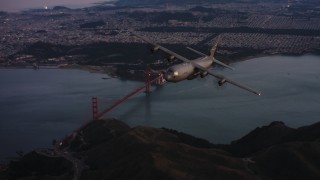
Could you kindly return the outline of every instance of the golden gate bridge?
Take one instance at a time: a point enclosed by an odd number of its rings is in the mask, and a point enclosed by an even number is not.
[[[150,68],[147,68],[144,73],[145,73],[145,82],[142,86],[135,89],[131,92],[120,99],[107,108],[99,112],[98,103],[98,97],[92,97],[92,116],[93,120],[98,120],[107,113],[111,111],[122,103],[124,102],[134,95],[144,90],[146,90],[144,92],[148,94],[150,93],[150,86],[153,84],[161,85],[164,84],[165,81],[163,77],[163,73],[162,72],[158,72],[157,75],[157,77],[153,79],[151,79],[151,75],[152,71]]]
[[[70,134],[66,136],[59,141],[54,146],[59,149],[60,148],[66,147],[69,143],[76,135],[82,129],[89,125],[91,122],[99,120],[101,118],[107,113],[111,111],[118,106],[123,103],[131,97],[140,92],[144,90],[145,93],[148,94],[152,91],[150,91],[150,86],[154,84],[158,85],[162,85],[166,82],[165,81],[163,77],[164,76],[163,72],[157,72],[157,76],[153,79],[151,79],[151,73],[155,73],[149,68],[148,68],[144,71],[145,77],[145,81],[143,85],[135,89],[128,94],[123,97],[115,102],[110,106],[106,108],[101,111],[99,111],[98,97],[94,96],[93,98],[92,96],[92,120],[90,120],[86,122],[81,126],[75,130]]]

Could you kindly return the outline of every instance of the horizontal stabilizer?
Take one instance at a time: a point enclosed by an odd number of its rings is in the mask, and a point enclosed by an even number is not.
[[[234,70],[234,68],[221,62],[222,61],[219,61],[213,58],[213,62],[222,66],[226,68],[228,68],[232,70]],[[209,57],[203,53],[196,50],[192,48],[188,47],[186,48],[196,53],[197,54],[201,55],[202,56]]]
[[[194,49],[190,47],[188,47],[186,48],[192,51],[197,54],[201,55],[202,56],[207,56],[207,55]]]
[[[221,62],[221,61],[214,59],[213,58],[213,62],[222,66],[228,68],[232,70],[234,70],[234,68],[228,65],[226,65],[226,64]]]

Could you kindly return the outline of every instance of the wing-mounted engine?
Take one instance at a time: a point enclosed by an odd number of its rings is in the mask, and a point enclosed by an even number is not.
[[[218,85],[221,86],[225,84],[227,82],[226,79],[221,79],[218,81]]]
[[[207,76],[208,74],[208,72],[204,71],[206,72],[202,72],[200,75],[201,78],[203,78]]]
[[[156,47],[153,47],[149,50],[153,53],[154,53],[158,51],[160,47],[158,46],[154,46]]]
[[[171,62],[175,60],[177,58],[175,56],[171,55],[172,56],[169,56],[165,59],[169,62]]]
[[[196,78],[200,75],[201,78],[203,78],[209,74],[206,72],[198,72],[196,73],[195,73],[187,77],[189,78],[186,79],[191,80]]]

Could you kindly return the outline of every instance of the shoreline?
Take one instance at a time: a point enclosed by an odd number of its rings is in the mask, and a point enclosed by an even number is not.
[[[136,81],[144,81],[144,79],[139,80],[137,75],[131,74],[130,78],[128,78],[128,76],[121,75],[120,74],[115,72],[120,69],[122,71],[127,71],[127,70],[113,66],[104,66],[92,65],[66,64],[63,64],[59,65],[45,66],[39,65],[38,69],[33,68],[33,66],[0,66],[0,70],[3,69],[31,69],[35,70],[48,69],[70,69],[81,70],[86,71],[90,73],[96,73],[105,74],[109,76],[111,77],[109,78],[116,78],[129,80]],[[319,56],[319,54],[315,53],[308,53],[296,55],[297,54],[280,54],[274,53],[276,54],[259,54],[251,56],[244,57],[237,59],[229,59],[231,60],[224,62],[227,64],[231,64],[238,63],[251,60],[254,59],[263,57],[280,56],[290,56],[297,57],[310,55]],[[136,71],[141,71],[141,69],[132,69]],[[221,58],[221,61],[226,60],[223,58]],[[220,57],[216,59],[220,60]]]

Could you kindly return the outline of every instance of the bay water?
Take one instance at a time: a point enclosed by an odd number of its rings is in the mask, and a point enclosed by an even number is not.
[[[255,58],[245,61],[233,64],[235,71],[225,69],[213,68],[219,73],[239,82],[261,91],[263,96],[258,96],[228,84],[222,88],[217,86],[217,80],[211,76],[177,83],[168,83],[159,88],[152,87],[152,93],[148,96],[141,92],[126,101],[104,116],[104,118],[116,118],[132,126],[139,126],[164,127],[173,129],[206,139],[213,143],[228,143],[241,137],[258,126],[267,125],[273,121],[282,121],[290,127],[298,127],[311,124],[320,121],[320,56],[306,55],[301,57],[287,56],[275,56]],[[115,78],[105,79],[108,75],[79,70],[53,69],[42,69],[38,70],[24,69],[0,69],[0,162],[14,156],[16,151],[22,151],[27,152],[35,148],[50,147],[53,139],[59,139],[92,119],[91,98],[96,95],[99,100],[99,109],[102,110],[110,106],[119,99],[142,85],[142,82],[124,81]]]

